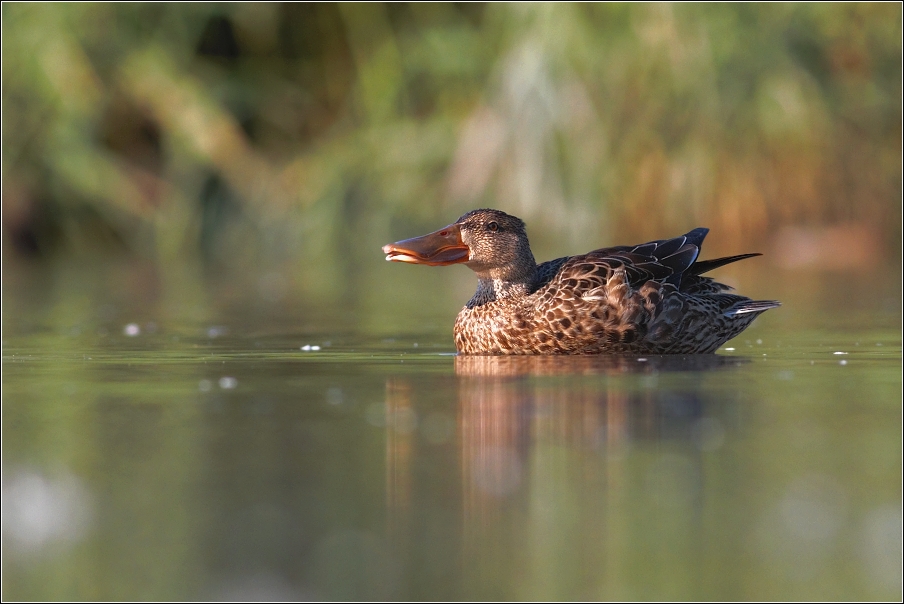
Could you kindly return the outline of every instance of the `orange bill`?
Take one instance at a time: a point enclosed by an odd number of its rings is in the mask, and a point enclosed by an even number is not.
[[[456,225],[450,225],[436,232],[386,245],[382,248],[387,261],[405,262],[438,266],[467,262],[470,254],[469,248],[462,242],[460,228]]]

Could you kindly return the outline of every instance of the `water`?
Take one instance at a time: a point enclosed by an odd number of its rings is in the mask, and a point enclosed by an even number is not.
[[[478,358],[451,355],[451,316],[444,307],[422,332],[386,332],[308,318],[293,329],[221,317],[214,321],[146,321],[119,316],[75,323],[6,307],[3,355],[3,598],[12,600],[361,599],[636,599],[896,600],[901,598],[901,344],[899,311],[811,314],[786,303],[712,357]]]

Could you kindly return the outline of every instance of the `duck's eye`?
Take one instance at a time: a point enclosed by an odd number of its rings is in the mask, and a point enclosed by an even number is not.
[[[499,224],[494,221],[489,223],[486,226],[487,230],[492,231],[490,232],[495,232],[499,230]]]

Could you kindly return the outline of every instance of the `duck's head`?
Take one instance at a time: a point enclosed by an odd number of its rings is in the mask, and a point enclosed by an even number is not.
[[[437,266],[464,263],[481,277],[486,278],[509,280],[520,277],[525,271],[534,271],[536,267],[530,248],[523,220],[494,209],[478,209],[465,214],[454,223],[430,234],[389,244],[382,248],[387,260]]]

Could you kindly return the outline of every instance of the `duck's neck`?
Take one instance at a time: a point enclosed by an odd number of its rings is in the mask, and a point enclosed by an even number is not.
[[[537,265],[532,255],[517,264],[477,272],[478,280],[477,291],[466,306],[471,309],[494,301],[522,297],[529,295],[535,291],[537,282]]]

